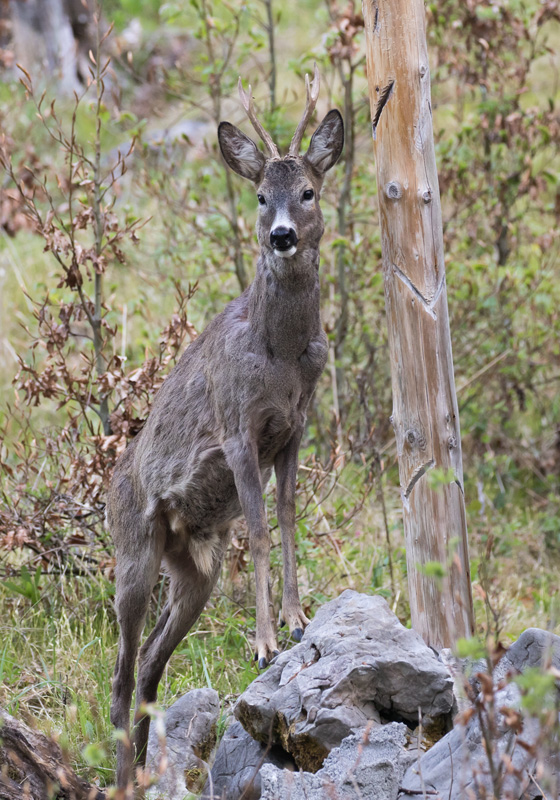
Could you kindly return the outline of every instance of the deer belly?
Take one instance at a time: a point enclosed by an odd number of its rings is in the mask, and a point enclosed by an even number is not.
[[[166,512],[170,533],[165,549],[166,555],[181,550],[186,546],[198,570],[204,574],[210,575],[214,568],[216,559],[222,550],[224,533],[232,522],[241,516],[242,512],[232,471],[228,467],[222,452],[220,457],[215,456],[203,464],[188,481],[179,486],[175,486],[173,495],[167,496],[165,502]],[[267,484],[271,474],[271,469],[263,466],[261,473],[263,488]]]
[[[166,503],[171,530],[178,534],[201,530],[216,526],[222,526],[240,516],[241,510],[233,475],[226,462],[222,450],[204,459],[170,490],[166,494]]]
[[[288,443],[294,432],[301,425],[302,412],[295,406],[286,404],[286,408],[271,410],[264,418],[259,428],[258,441],[259,460],[262,467],[272,466],[276,456]]]

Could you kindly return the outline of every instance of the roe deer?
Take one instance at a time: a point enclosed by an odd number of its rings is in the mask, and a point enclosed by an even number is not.
[[[327,339],[320,322],[319,245],[325,227],[318,201],[324,175],[339,159],[344,140],[342,116],[332,109],[315,132],[305,155],[298,155],[302,138],[318,98],[319,78],[317,67],[312,84],[306,75],[307,103],[287,156],[283,157],[255,116],[251,95],[239,85],[242,102],[251,122],[267,146],[267,158],[247,136],[227,121],[217,128],[221,151],[228,167],[255,184],[259,206],[257,229],[260,252],[253,284],[221,312],[189,347],[160,389],[145,426],[118,460],[109,493],[107,515],[116,550],[116,609],[120,632],[110,719],[114,725],[128,733],[136,656],[151,594],[163,562],[170,581],[167,606],[140,650],[137,684],[134,747],[121,741],[117,745],[117,777],[119,788],[130,784],[133,757],[143,767],[150,722],[140,706],[156,701],[158,684],[170,656],[200,615],[217,580],[231,523],[243,513],[247,522],[256,583],[256,657],[262,669],[277,652],[276,632],[271,618],[269,592],[270,544],[263,493],[274,466],[277,479],[278,518],[281,531],[283,566],[282,617],[298,642],[307,622],[298,594],[295,548],[295,497],[298,452],[309,402],[327,358]]]

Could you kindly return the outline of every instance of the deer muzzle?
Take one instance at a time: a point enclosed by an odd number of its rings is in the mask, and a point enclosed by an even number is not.
[[[270,243],[276,254],[282,257],[289,257],[295,254],[297,247],[298,239],[295,230],[291,227],[281,226],[277,226],[270,232]]]

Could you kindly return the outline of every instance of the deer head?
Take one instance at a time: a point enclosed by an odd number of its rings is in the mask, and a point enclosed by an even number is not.
[[[319,75],[316,65],[314,79],[311,85],[306,74],[307,101],[305,111],[293,137],[288,154],[282,159],[276,146],[257,118],[254,111],[250,86],[247,94],[239,81],[240,96],[248,116],[267,149],[268,155],[263,154],[249,137],[229,122],[219,123],[218,134],[221,151],[226,162],[233,171],[255,184],[259,206],[257,229],[258,240],[262,250],[278,259],[291,259],[307,250],[317,250],[325,227],[319,203],[324,175],[337,161],[342,151],[344,140],[342,117],[337,110],[330,110],[313,135],[306,153],[300,157],[299,151],[304,132],[314,110],[319,91]]]

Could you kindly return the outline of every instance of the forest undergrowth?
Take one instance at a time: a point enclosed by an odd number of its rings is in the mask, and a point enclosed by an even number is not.
[[[410,624],[396,452],[390,421],[391,397],[375,177],[367,100],[362,17],[358,5],[311,0],[302,3],[250,0],[242,5],[194,0],[189,4],[110,0],[87,30],[87,71],[76,78],[75,94],[62,95],[31,61],[20,68],[5,55],[0,97],[0,411],[2,483],[0,501],[0,702],[9,712],[58,735],[82,775],[103,785],[112,782],[114,744],[109,718],[110,685],[118,631],[112,604],[114,557],[104,518],[105,490],[115,459],[143,424],[155,392],[190,340],[251,281],[256,253],[254,192],[226,171],[217,151],[216,126],[223,118],[245,127],[236,91],[238,74],[251,84],[264,118],[282,148],[288,144],[303,99],[303,77],[317,61],[324,81],[317,117],[334,105],[345,115],[346,151],[323,191],[322,310],[330,345],[330,360],[315,395],[300,456],[297,544],[301,594],[306,614],[348,587],[384,596],[404,624]],[[437,161],[442,195],[448,292],[462,435],[477,637],[507,644],[531,625],[559,632],[558,573],[560,566],[560,451],[559,82],[560,4],[553,2],[436,0],[427,7]],[[235,526],[217,590],[197,624],[175,652],[161,684],[159,700],[164,707],[190,688],[211,686],[219,691],[225,716],[235,698],[258,673],[251,659],[255,621],[252,568],[244,523]],[[281,598],[281,565],[272,480],[268,493],[274,598]],[[167,591],[163,578],[155,590],[148,626],[154,623]],[[433,471],[433,485],[448,478]]]

